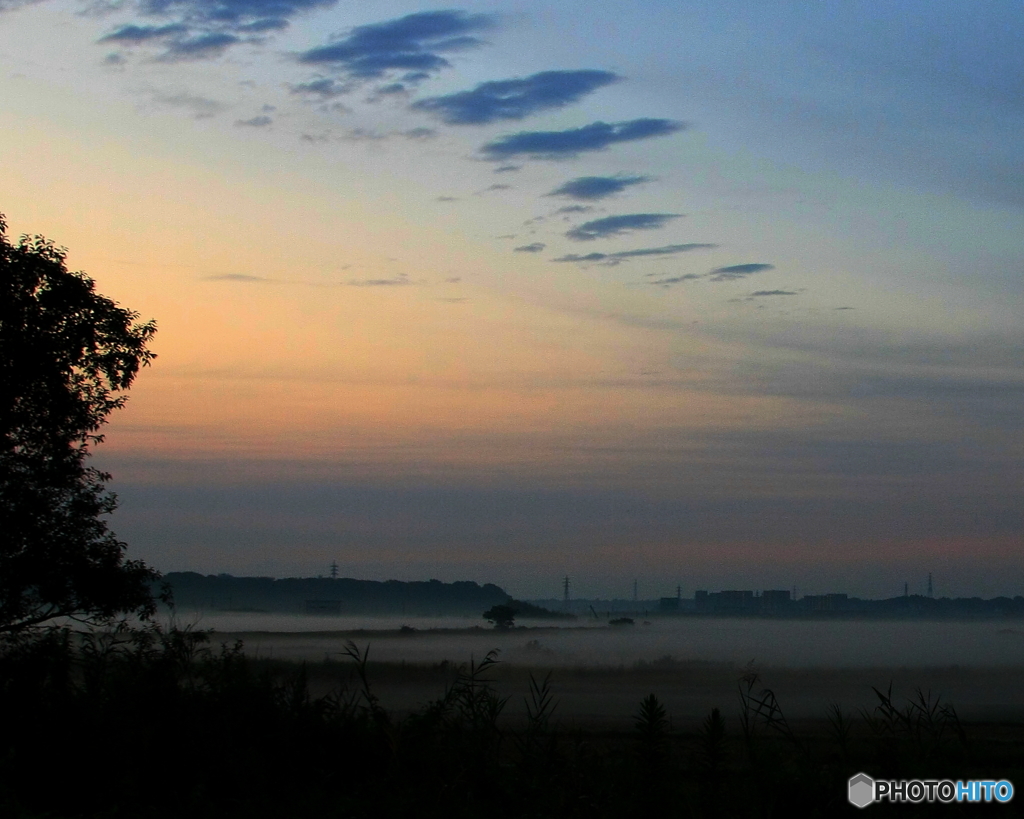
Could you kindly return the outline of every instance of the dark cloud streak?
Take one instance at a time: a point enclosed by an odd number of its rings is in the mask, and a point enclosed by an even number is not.
[[[273,121],[271,117],[264,115],[259,115],[246,120],[236,120],[235,125],[242,127],[265,127],[270,125]]]
[[[633,258],[667,256],[690,251],[716,248],[717,245],[705,243],[691,243],[649,248],[645,248],[608,254],[596,252],[584,255],[570,254],[550,260],[556,262],[581,263],[599,263],[607,265],[616,265],[623,261]]]
[[[703,275],[697,274],[687,274],[673,277],[668,277],[648,282],[648,284],[666,287],[687,281],[695,280],[703,278]]]
[[[710,281],[717,282],[738,280],[750,275],[774,269],[774,265],[763,263],[748,263],[717,268],[707,273]]]
[[[148,26],[126,25],[103,37],[97,42],[114,42],[134,44],[145,42],[149,40],[171,37],[188,32],[187,27],[178,23],[161,26]]]
[[[174,17],[174,21],[161,26],[128,24],[100,38],[99,42],[117,42],[127,46],[139,46],[159,43],[164,49],[155,59],[162,62],[208,59],[218,56],[230,47],[243,42],[262,42],[260,36],[289,28],[290,18],[314,8],[335,5],[336,0],[143,0],[138,6],[141,15],[152,17]]]
[[[619,235],[639,230],[649,230],[661,228],[669,221],[680,217],[682,214],[650,213],[639,213],[605,217],[587,222],[566,232],[564,236],[575,241],[588,241],[606,237]]]
[[[610,72],[597,70],[578,70],[574,71],[545,71],[523,78],[481,83],[471,90],[448,95],[423,99],[413,104],[412,109],[427,112],[452,125],[477,125],[503,120],[518,120],[544,110],[563,108],[600,88],[620,80],[619,76]]]
[[[351,91],[351,87],[332,78],[317,77],[307,82],[295,84],[289,86],[290,93],[316,96],[322,99],[326,99],[344,94]]]
[[[650,177],[642,176],[624,176],[602,177],[590,176],[592,177],[579,177],[568,181],[545,196],[562,196],[579,200],[598,200],[623,191],[626,187],[650,181]]]
[[[202,280],[209,281],[224,281],[246,283],[268,283],[274,280],[263,277],[245,274],[222,274],[218,275],[205,276]]]
[[[616,123],[595,122],[580,128],[561,131],[525,131],[501,137],[482,146],[480,151],[487,159],[503,161],[515,156],[526,156],[531,158],[556,160],[573,158],[582,152],[603,150],[613,144],[669,135],[684,129],[686,124],[665,119],[652,119],[646,118]]]
[[[355,79],[378,79],[391,71],[405,71],[404,82],[415,82],[451,65],[441,54],[479,46],[484,42],[468,34],[493,27],[494,21],[490,15],[472,14],[454,10],[444,10],[415,13],[390,21],[354,27],[344,39],[308,50],[299,55],[298,60],[303,64],[329,66],[339,73]]]

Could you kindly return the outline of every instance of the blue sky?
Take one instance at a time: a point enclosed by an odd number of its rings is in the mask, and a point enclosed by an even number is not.
[[[634,577],[657,595],[676,588],[775,587],[885,595],[934,573],[940,594],[1018,594],[1023,581],[1021,494],[1022,309],[1024,8],[1008,3],[606,3],[575,7],[528,3],[436,6],[269,0],[100,2],[0,2],[0,71],[7,94],[0,126],[0,189],[12,232],[41,232],[70,248],[70,262],[96,278],[103,292],[159,322],[156,366],[143,374],[98,455],[123,499],[113,528],[157,568],[284,575],[320,573],[334,559],[352,576],[467,578],[502,583],[520,595],[555,596],[564,573],[595,594],[629,594]]]

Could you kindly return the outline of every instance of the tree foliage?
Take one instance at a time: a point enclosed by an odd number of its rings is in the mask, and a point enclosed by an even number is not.
[[[495,629],[500,630],[507,630],[512,628],[517,611],[513,606],[506,604],[498,604],[483,613],[483,618],[494,624]]]
[[[99,432],[109,413],[125,404],[127,391],[139,370],[155,357],[146,347],[156,330],[154,322],[136,323],[137,314],[96,293],[94,282],[83,273],[67,271],[66,252],[41,236],[22,236],[17,245],[8,241],[4,219],[0,215],[0,533],[0,633],[19,631],[59,616],[101,619],[129,612],[152,613],[153,602],[149,587],[158,574],[140,561],[124,559],[125,544],[115,538],[103,519],[116,508],[116,497],[103,487],[110,475],[86,465],[91,447],[104,439]]]

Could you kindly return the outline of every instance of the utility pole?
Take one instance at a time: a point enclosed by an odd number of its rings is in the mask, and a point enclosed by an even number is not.
[[[633,586],[633,602],[638,602],[638,582],[635,578]]]
[[[905,582],[904,587],[904,597],[909,597],[909,586],[908,582]]]
[[[933,592],[932,573],[929,573],[928,577],[927,594],[929,598],[933,598]]]
[[[568,575],[566,575],[563,581],[563,602],[567,608],[570,601],[570,579]]]

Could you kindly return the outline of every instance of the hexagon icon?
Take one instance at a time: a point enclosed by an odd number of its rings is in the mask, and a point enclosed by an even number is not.
[[[848,785],[848,799],[850,803],[859,808],[863,808],[870,804],[874,801],[874,780],[866,774],[859,773],[850,778]]]

